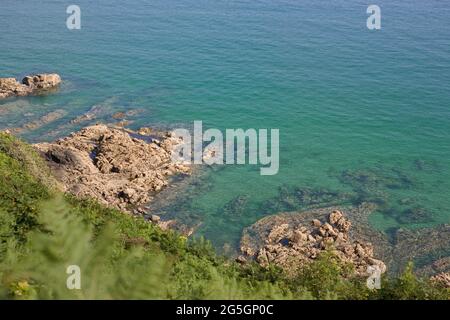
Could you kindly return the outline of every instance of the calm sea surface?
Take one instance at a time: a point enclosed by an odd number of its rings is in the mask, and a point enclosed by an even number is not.
[[[399,228],[417,228],[450,222],[450,19],[450,7],[446,1],[374,0],[382,8],[382,31],[369,31],[366,27],[368,1],[330,0],[252,0],[156,0],[62,1],[0,0],[0,77],[13,76],[17,77],[36,72],[57,72],[66,80],[59,92],[53,95],[0,101],[0,128],[20,127],[56,110],[60,117],[49,123],[35,122],[36,128],[20,133],[24,138],[32,142],[55,139],[79,128],[69,124],[70,120],[90,110],[97,114],[95,121],[114,122],[111,116],[116,111],[129,112],[130,126],[191,127],[193,120],[203,120],[205,128],[280,128],[280,172],[274,176],[260,176],[256,166],[226,166],[206,171],[202,177],[194,180],[169,203],[159,199],[154,210],[193,223],[202,222],[197,233],[210,239],[220,248],[227,243],[235,246],[243,229],[265,215],[334,204],[356,204],[367,201],[379,203],[378,210],[369,217],[372,226],[388,233]],[[74,2],[82,8],[82,30],[71,31],[66,28],[66,7]]]

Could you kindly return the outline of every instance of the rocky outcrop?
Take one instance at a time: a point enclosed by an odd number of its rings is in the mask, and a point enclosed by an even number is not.
[[[15,78],[0,78],[0,99],[9,97],[14,96],[24,96],[43,91],[55,88],[61,83],[61,77],[57,74],[39,74],[35,75],[26,76],[22,81],[22,83],[18,82]]]
[[[9,129],[9,131],[13,134],[20,134],[27,131],[31,130],[35,130],[60,119],[66,115],[66,111],[61,109],[60,109],[53,111],[46,114],[39,118],[29,122],[25,123],[23,126]]]
[[[446,288],[450,288],[450,272],[446,272],[448,273],[441,273],[434,276],[430,279],[432,282],[440,286],[442,286]]]
[[[23,96],[27,95],[31,93],[31,89],[25,85],[24,85],[20,83],[14,78],[0,78],[0,98],[6,98],[12,96]]]
[[[134,135],[122,130],[111,128],[105,125],[95,125],[83,129],[53,143],[42,143],[34,145],[43,155],[58,178],[69,192],[79,197],[89,197],[94,198],[107,205],[124,211],[133,212],[136,208],[149,202],[153,198],[151,194],[160,190],[168,184],[168,178],[172,175],[179,173],[190,173],[190,167],[171,163],[171,150],[181,141],[168,134],[162,135],[160,141]]]
[[[310,224],[274,223],[266,230],[263,244],[255,247],[251,239],[255,231],[262,226],[255,225],[245,231],[241,244],[241,251],[246,255],[255,259],[263,267],[274,264],[285,270],[288,274],[295,275],[298,270],[315,260],[324,250],[331,250],[344,263],[352,264],[355,268],[356,275],[361,276],[367,275],[369,266],[376,267],[383,273],[387,270],[383,261],[374,258],[374,248],[370,243],[352,238],[350,231],[352,224],[340,210],[333,210],[325,220],[313,219]]]
[[[345,213],[346,219],[352,224],[348,233],[350,238],[353,242],[373,244],[374,256],[386,263],[388,274],[395,275],[401,273],[407,263],[411,261],[415,263],[415,272],[421,277],[428,278],[438,273],[450,273],[450,258],[448,254],[450,247],[450,224],[445,224],[434,227],[409,230],[403,229],[392,230],[388,233],[377,230],[370,225],[368,217],[377,210],[377,205],[370,203],[364,203],[359,206],[340,206],[312,209],[305,211],[298,211],[286,212],[264,217],[252,225],[244,229],[241,241],[241,251],[252,257],[263,247],[270,232],[277,226],[288,224],[290,230],[299,226],[314,227],[311,223],[315,218],[316,227],[328,221],[330,212],[337,210]]]

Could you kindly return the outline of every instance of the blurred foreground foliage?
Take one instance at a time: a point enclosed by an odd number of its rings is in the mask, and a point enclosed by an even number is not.
[[[395,279],[383,278],[381,290],[371,290],[366,287],[364,279],[353,279],[349,266],[343,266],[327,251],[316,262],[301,270],[296,278],[287,278],[280,269],[274,266],[264,269],[254,263],[241,265],[224,257],[217,256],[209,242],[203,239],[189,240],[173,232],[163,231],[142,219],[103,206],[92,200],[80,200],[58,191],[58,183],[51,175],[45,163],[30,146],[7,134],[0,133],[0,299],[7,299],[449,299],[450,295],[448,289],[436,287],[426,280],[418,279],[409,265],[402,275]],[[69,275],[65,272],[70,265],[78,265],[81,271],[81,290],[69,290],[65,284]]]

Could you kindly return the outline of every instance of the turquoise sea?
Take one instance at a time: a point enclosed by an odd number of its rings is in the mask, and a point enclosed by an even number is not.
[[[381,8],[382,30],[372,32],[366,28],[368,2],[357,0],[251,0],[138,0],[118,1],[0,0],[0,77],[13,76],[19,78],[29,73],[58,72],[65,81],[59,92],[49,95],[0,101],[0,129],[21,127],[35,120],[34,128],[20,131],[21,136],[31,142],[52,140],[95,121],[114,122],[111,116],[116,111],[130,112],[127,117],[131,128],[145,126],[168,127],[191,127],[194,120],[202,120],[206,128],[278,128],[280,132],[280,172],[274,176],[260,176],[258,166],[226,166],[206,170],[200,178],[187,181],[170,203],[159,198],[153,210],[194,223],[202,222],[197,234],[206,236],[220,249],[225,244],[236,245],[242,229],[268,214],[334,204],[356,204],[367,201],[379,203],[378,210],[370,216],[371,226],[389,233],[396,229],[428,227],[450,222],[450,26],[450,7],[446,1],[430,0],[374,0]],[[81,7],[81,30],[67,30],[66,25],[66,7],[75,3]],[[90,110],[95,110],[97,118],[77,125],[68,122]],[[36,121],[56,109],[60,117],[49,123]]]

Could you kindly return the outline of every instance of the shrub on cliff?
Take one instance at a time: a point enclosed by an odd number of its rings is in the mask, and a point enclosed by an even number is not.
[[[210,243],[203,239],[191,241],[172,232],[163,231],[146,221],[103,206],[91,200],[81,200],[60,193],[54,180],[43,162],[30,146],[5,133],[0,136],[0,298],[27,299],[209,299],[450,299],[449,290],[436,288],[427,282],[417,279],[409,268],[399,279],[384,279],[381,291],[370,291],[365,286],[365,281],[351,278],[349,266],[339,264],[331,253],[326,253],[315,262],[300,272],[300,276],[293,280],[285,276],[281,269],[274,266],[263,268],[253,263],[243,266],[216,255]],[[77,265],[81,268],[82,290],[69,290],[66,285],[67,275],[66,270],[69,265]]]
[[[382,285],[382,290],[378,291],[374,296],[378,299],[401,300],[450,300],[450,288],[442,288],[435,284],[431,283],[429,279],[424,279],[417,277],[414,273],[414,266],[411,261],[405,268],[401,275],[395,278],[390,278],[384,277]]]
[[[1,298],[78,299],[239,299],[257,298],[264,299],[288,298],[277,285],[262,281],[252,286],[232,273],[226,271],[224,265],[215,263],[212,256],[196,256],[198,249],[185,242],[179,243],[175,254],[162,250],[152,239],[156,235],[135,229],[133,218],[128,216],[129,221],[122,221],[118,224],[111,221],[106,222],[101,226],[86,223],[85,218],[76,214],[64,198],[57,198],[44,203],[39,209],[39,217],[40,229],[34,229],[28,233],[27,241],[19,247],[15,245],[6,247],[5,258],[0,264]],[[78,265],[82,273],[82,290],[69,290],[66,286],[66,270],[69,265]],[[141,238],[129,238],[134,234]]]
[[[311,292],[313,297],[317,299],[367,299],[371,293],[365,284],[365,279],[358,278],[354,276],[354,268],[352,264],[344,263],[330,250],[326,250],[320,254],[320,256],[310,264],[304,267],[291,282],[291,290],[295,291],[297,287],[302,289],[300,290]]]
[[[0,187],[0,298],[11,298],[71,299],[76,298],[99,299],[160,299],[251,298],[255,297],[271,299],[289,297],[275,284],[264,281],[251,282],[238,276],[233,266],[227,265],[224,259],[216,256],[209,242],[202,240],[189,242],[184,238],[172,232],[163,231],[140,218],[133,217],[116,210],[107,208],[91,200],[81,200],[59,193],[43,162],[30,146],[6,134],[0,134],[0,178],[3,182]],[[78,265],[82,272],[82,290],[68,290],[66,286],[66,270],[68,265]]]
[[[35,178],[24,169],[24,165],[15,159],[8,156],[4,153],[0,152],[0,177],[1,181],[0,190],[0,207],[4,214],[5,218],[0,219],[9,221],[10,225],[10,236],[15,237],[19,240],[24,240],[27,232],[32,229],[38,226],[37,215],[38,217],[38,203],[44,199],[48,199],[50,194],[48,189],[40,183]],[[2,224],[7,223],[3,220]]]

